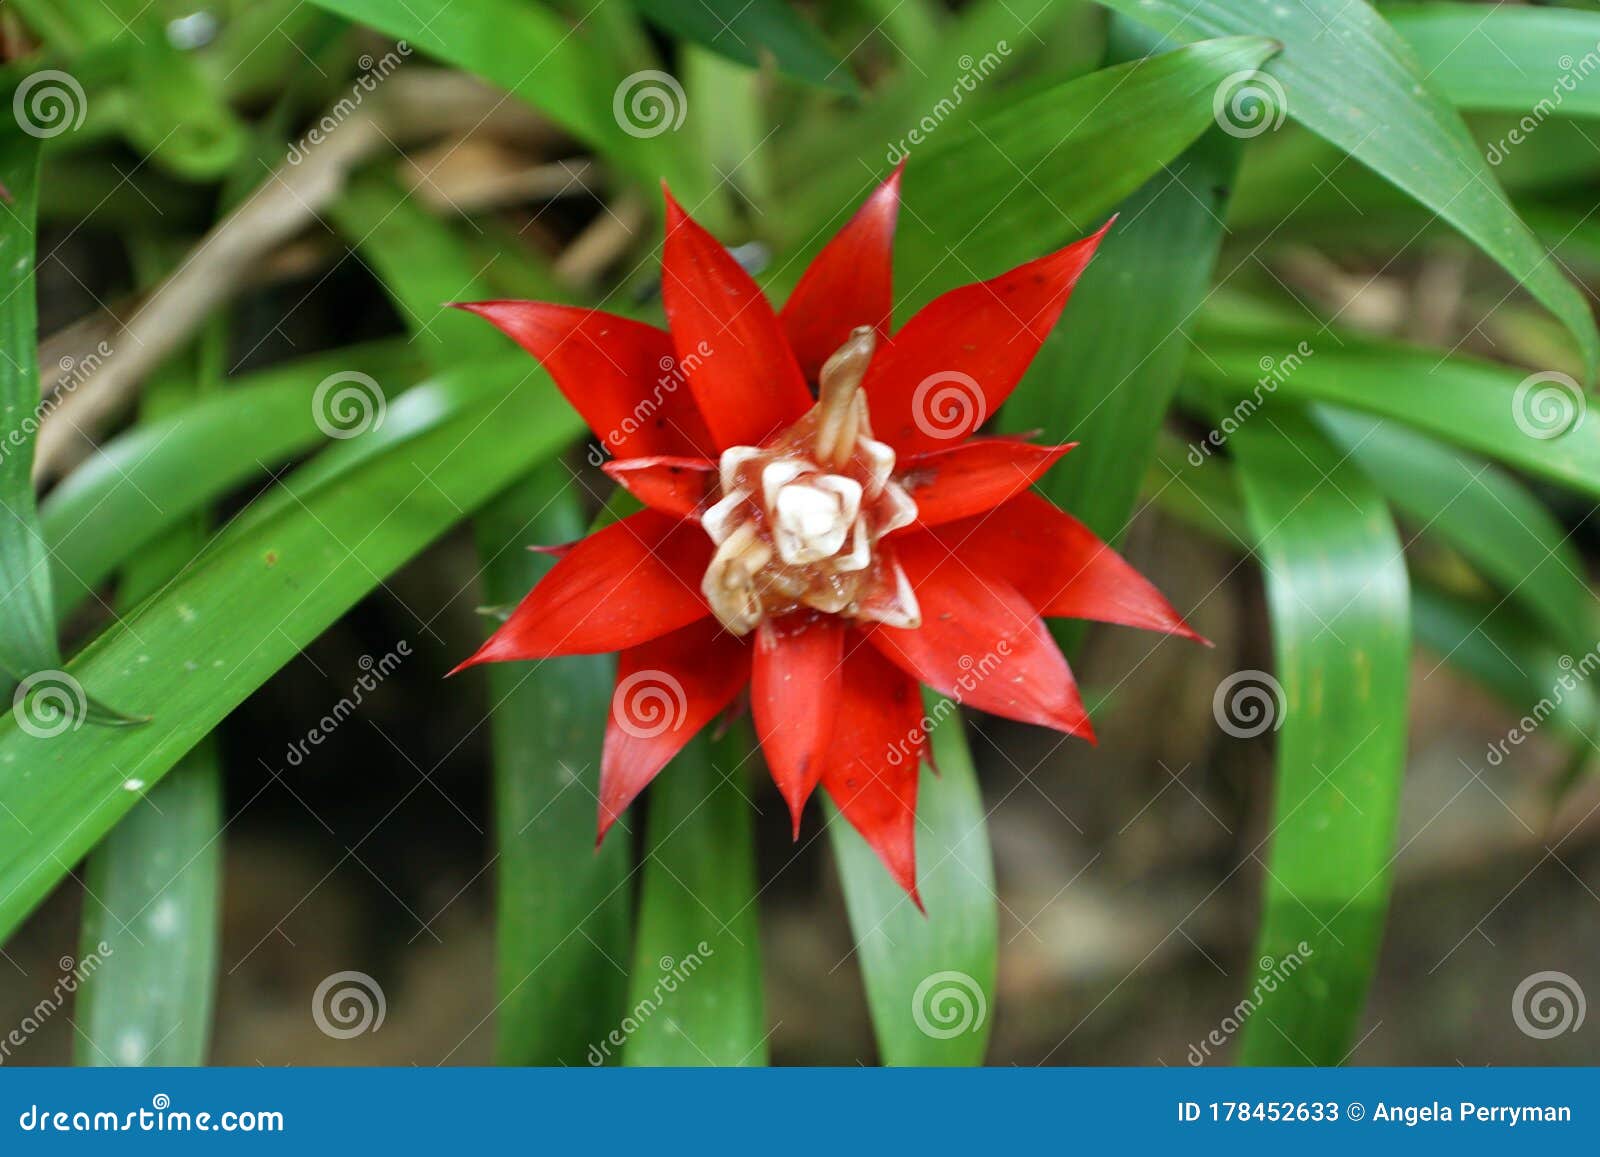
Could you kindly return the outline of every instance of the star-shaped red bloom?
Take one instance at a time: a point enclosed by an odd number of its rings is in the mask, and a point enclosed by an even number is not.
[[[817,256],[779,313],[731,255],[667,195],[662,294],[671,332],[590,309],[515,300],[467,304],[537,357],[614,458],[604,469],[648,507],[577,542],[465,665],[617,651],[620,665],[601,762],[600,836],[680,749],[748,685],[754,721],[769,768],[798,828],[805,803],[819,783],[915,900],[915,801],[928,735],[918,683],[994,714],[1094,739],[1074,678],[1040,616],[1084,618],[1197,637],[1156,589],[1085,527],[1029,488],[1069,448],[972,434],[1007,398],[1052,327],[1105,231],[990,280],[941,295],[891,335],[891,247],[900,194],[897,170]]]

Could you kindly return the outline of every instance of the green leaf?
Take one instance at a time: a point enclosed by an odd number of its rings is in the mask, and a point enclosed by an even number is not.
[[[217,983],[221,896],[223,791],[219,751],[214,736],[206,736],[95,848],[86,865],[80,960],[98,959],[98,969],[82,983],[77,1001],[76,1063],[87,1066],[195,1066],[205,1063]],[[145,386],[141,422],[178,411],[220,377],[226,332],[220,323],[208,327],[195,350],[166,363]],[[205,516],[193,515],[128,564],[118,599],[127,610],[159,590],[193,560],[207,539]],[[142,282],[151,283],[170,267],[158,246],[136,243],[132,249]]]
[[[484,320],[448,306],[452,302],[481,299],[485,294],[484,283],[470,263],[464,247],[444,223],[432,215],[391,176],[369,173],[352,180],[342,196],[332,204],[328,213],[343,236],[359,250],[381,280],[412,339],[438,369],[449,359],[457,361],[508,351],[512,347]]]
[[[1584,564],[1558,521],[1525,486],[1497,467],[1390,422],[1321,407],[1315,417],[1334,442],[1349,454],[1396,508],[1406,512],[1423,533],[1450,543],[1510,598],[1522,604],[1555,641],[1584,652],[1594,642],[1593,599],[1584,576]]]
[[[613,839],[598,851],[593,844],[601,753],[616,663],[610,655],[585,655],[534,664],[492,664],[481,677],[488,681],[494,763],[497,889],[497,1056],[503,1064],[578,1065],[622,1017],[628,975],[623,964],[630,949],[631,849],[625,840]],[[479,318],[444,307],[443,302],[489,296],[461,240],[390,178],[371,176],[356,180],[332,208],[333,220],[375,269],[420,347],[439,365],[505,350],[505,339]],[[488,604],[513,606],[543,577],[555,560],[526,550],[528,544],[568,542],[584,534],[581,497],[569,468],[547,462],[499,496],[474,518]]]
[[[615,111],[646,87],[665,102],[667,115],[677,122],[689,111],[682,108],[681,90],[644,72],[629,77],[617,76],[608,59],[543,6],[511,0],[314,0],[319,6],[382,31],[427,54],[505,88],[628,169],[644,185],[666,177],[686,203],[694,204],[712,188],[711,180],[682,163],[686,152],[673,142],[673,132],[652,122],[621,124]]]
[[[1222,221],[1240,150],[1236,139],[1213,129],[1119,207],[1119,219],[1075,287],[1066,312],[1003,411],[1006,428],[1015,431],[1043,430],[1046,441],[1080,443],[1041,483],[1040,490],[1108,541],[1116,542],[1126,530],[1140,485],[1154,455],[1155,439],[1190,350],[1190,324],[1207,295],[1224,230]]]
[[[629,1066],[766,1065],[767,1033],[763,1003],[751,805],[741,782],[755,746],[747,726],[741,723],[716,740],[700,735],[660,773],[649,791],[648,837],[627,1017],[599,1047],[608,1060],[619,1046]],[[626,831],[614,831],[609,840],[625,839]]]
[[[205,1063],[218,971],[222,798],[216,743],[210,736],[201,740],[93,852],[85,876],[85,913],[82,925],[80,963],[95,958],[98,970],[80,986],[76,1008],[76,1062],[88,1066],[193,1066]],[[163,550],[161,562],[173,563],[175,552]],[[181,536],[168,541],[181,548]]]
[[[5,436],[0,445],[0,590],[4,590],[4,615],[0,615],[0,690],[8,700],[18,679],[59,665],[60,656],[55,636],[49,571],[31,480],[34,442],[40,415],[35,284],[36,211],[38,195],[39,141],[10,128],[0,135],[0,184],[10,192],[10,204],[0,203],[0,350],[0,413],[4,416]]]
[[[1413,610],[1417,642],[1497,695],[1513,712],[1524,713],[1562,741],[1588,755],[1597,744],[1596,724],[1600,719],[1600,700],[1590,679],[1594,668],[1592,636],[1582,652],[1552,644],[1548,632],[1514,605],[1497,598],[1476,598],[1451,592],[1425,581],[1413,585]],[[1493,755],[1494,747],[1485,750],[1485,762],[1502,763],[1508,752]],[[1508,742],[1507,751],[1521,745]]]
[[[747,66],[758,66],[768,55],[781,72],[809,83],[849,94],[857,90],[854,79],[815,27],[795,13],[784,0],[696,0],[695,4],[674,0],[632,0],[636,8],[660,28]]]
[[[65,140],[83,139],[105,129],[120,132],[135,149],[172,173],[194,181],[219,177],[240,157],[248,134],[224,99],[220,83],[203,69],[195,55],[178,50],[167,40],[164,15],[144,2],[62,5],[46,0],[15,0],[18,10],[60,57],[51,68],[59,75],[39,83],[38,93],[50,92],[57,106],[36,105],[51,136],[86,117],[93,123],[81,131],[75,128]]]
[[[1531,115],[1541,122],[1553,113],[1570,116],[1600,116],[1600,93],[1588,81],[1580,57],[1593,53],[1600,40],[1600,14],[1569,9],[1435,2],[1385,5],[1381,14],[1410,44],[1430,85],[1459,108]]]
[[[1249,408],[1265,393],[1300,401],[1325,402],[1391,419],[1580,492],[1600,498],[1600,422],[1584,418],[1588,400],[1574,381],[1547,374],[1524,375],[1524,371],[1397,343],[1371,341],[1343,333],[1320,336],[1311,329],[1287,328],[1251,333],[1212,328],[1205,318],[1197,341],[1203,353],[1191,359],[1187,371]],[[1262,368],[1271,364],[1281,369],[1266,376],[1276,384],[1264,388]],[[1313,351],[1295,357],[1292,372],[1281,372],[1296,349]]]
[[[859,834],[829,804],[827,825],[839,869],[881,1059],[889,1065],[977,1065],[983,1060],[994,1016],[998,926],[997,900],[983,804],[958,709],[945,698],[930,695],[925,700],[939,776],[923,769],[917,804],[917,869],[926,915],[918,911]]]
[[[473,366],[416,387],[391,404],[383,427],[344,443],[332,455],[340,470],[312,463],[275,488],[278,499],[257,503],[255,516],[236,520],[205,557],[69,663],[67,674],[155,718],[143,728],[80,728],[42,740],[22,730],[13,716],[0,723],[0,874],[0,940],[6,936],[61,877],[136,801],[139,783],[151,785],[252,691],[391,572],[476,507],[573,439],[580,424],[542,375],[523,358],[511,367]]]
[[[57,595],[57,615],[64,618],[139,548],[179,524],[187,516],[246,482],[327,441],[314,401],[320,385],[334,375],[355,371],[373,376],[388,393],[415,380],[420,373],[417,350],[395,341],[334,350],[245,375],[223,390],[168,417],[141,423],[110,441],[50,493],[39,514]]]
[[[1199,532],[1247,551],[1251,541],[1236,483],[1229,464],[1222,459],[1207,459],[1197,444],[1181,444],[1174,434],[1163,432],[1157,438],[1155,460],[1147,476],[1145,490],[1149,501],[1158,504],[1163,511]]]
[[[1365,0],[1286,0],[1269,6],[1253,0],[1099,0],[1179,41],[1235,34],[1266,34],[1282,42],[1284,52],[1272,62],[1271,83],[1255,85],[1255,94],[1281,92],[1280,106],[1307,128],[1329,140],[1433,211],[1494,258],[1565,325],[1577,342],[1591,378],[1600,364],[1600,333],[1583,295],[1562,273],[1515,212],[1458,113],[1431,89],[1411,49]],[[1215,94],[1222,109],[1242,91],[1242,78],[1229,78],[1233,83]],[[1254,136],[1265,122],[1255,121],[1236,130]]]
[[[630,950],[631,850],[627,839],[614,837],[597,850],[594,846],[599,759],[612,692],[613,657],[589,654],[533,664],[494,664],[486,667],[494,754],[497,894],[497,1057],[500,1063],[520,1065],[585,1064],[590,1050],[622,1019],[627,988],[626,962]],[[543,575],[554,561],[525,549],[529,544],[571,541],[585,533],[581,511],[566,467],[550,463],[521,480],[474,517],[489,603],[514,605]]]
[[[1271,403],[1235,432],[1230,442],[1265,578],[1280,695],[1265,672],[1244,672],[1218,687],[1217,715],[1259,731],[1262,717],[1238,710],[1252,692],[1265,692],[1265,715],[1277,729],[1275,795],[1254,985],[1245,997],[1260,1003],[1243,1026],[1242,1059],[1254,1065],[1339,1064],[1351,1049],[1380,946],[1391,884],[1390,869],[1407,736],[1407,683],[1410,654],[1408,583],[1400,542],[1382,497],[1301,412]]]
[[[934,133],[953,132],[986,107],[1016,99],[1004,91],[1007,78],[1018,70],[1030,47],[1048,44],[1050,75],[1056,83],[1098,65],[1102,47],[1098,12],[1073,0],[975,0],[947,19],[929,50],[918,53],[907,39],[893,31],[891,16],[867,16],[867,28],[884,36],[902,67],[857,103],[833,102],[806,110],[808,115],[786,122],[770,143],[781,168],[780,189],[850,172],[870,173],[893,164],[915,143]],[[914,9],[903,0],[887,0],[894,17],[904,17]]]
[[[1224,76],[1256,69],[1276,49],[1263,37],[1240,37],[1205,42],[1101,71],[1046,91],[1024,96],[952,133],[936,135],[908,164],[896,257],[896,281],[903,288],[902,311],[952,285],[992,276],[1094,230],[1114,205],[1134,192],[1211,126],[1210,94]],[[852,188],[829,187],[822,203],[831,214],[852,203],[860,174],[847,174]]]

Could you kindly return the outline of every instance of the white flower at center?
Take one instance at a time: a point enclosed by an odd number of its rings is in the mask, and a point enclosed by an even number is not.
[[[816,474],[779,487],[771,511],[776,549],[784,562],[791,565],[802,565],[833,557],[844,547],[859,514],[863,487],[855,480],[839,475]]]

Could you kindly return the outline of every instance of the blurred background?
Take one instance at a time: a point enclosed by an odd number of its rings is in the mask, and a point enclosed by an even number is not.
[[[409,562],[249,697],[217,731],[225,816],[213,1061],[226,1065],[479,1064],[494,1060],[495,856],[487,686],[481,672],[441,681],[490,627],[473,532],[460,526]],[[230,377],[320,351],[417,331],[335,207],[315,198],[308,166],[276,168],[284,141],[302,143],[358,77],[377,77],[393,104],[350,168],[445,220],[497,289],[653,304],[659,219],[653,196],[535,108],[370,28],[310,4],[154,1],[126,26],[163,39],[162,54],[221,72],[232,117],[163,165],[177,141],[128,131],[123,107],[81,146],[46,155],[38,284],[42,364],[129,315],[167,254],[183,254],[245,189],[278,171],[288,223],[238,271],[223,361]],[[1234,1060],[1236,1006],[1254,971],[1272,801],[1273,731],[1243,737],[1220,723],[1214,696],[1233,672],[1272,670],[1271,626],[1257,566],[1168,501],[1156,465],[1121,542],[1125,553],[1217,647],[1206,650],[1113,627],[1091,627],[1073,663],[1095,717],[1099,748],[984,717],[969,723],[993,851],[1001,923],[989,1064],[1183,1064]],[[1591,692],[1556,726],[1490,757],[1535,703],[1487,686],[1423,637],[1410,667],[1409,734],[1392,903],[1375,983],[1350,1063],[1460,1065],[1596,1063],[1600,1026],[1530,1035],[1514,1012],[1519,985],[1538,972],[1561,972],[1600,996],[1600,784],[1588,766]],[[1418,340],[1463,354],[1582,373],[1571,346],[1495,265],[1432,219],[1415,225],[1392,191],[1291,120],[1250,143],[1232,198],[1216,280],[1242,292],[1271,292],[1299,312],[1367,337]],[[1106,59],[1108,13],[1092,4],[921,4],[928,21],[887,2],[793,4],[825,53],[808,88],[752,46],[754,107],[695,109],[685,125],[719,164],[712,220],[754,272],[767,271],[784,229],[767,218],[842,122],[877,111],[889,122],[901,75],[967,75],[993,53],[992,99],[1085,74]],[[878,1059],[837,871],[815,810],[793,844],[786,810],[758,762],[743,789],[756,802],[761,954],[775,1064],[856,1064]],[[0,1028],[27,1020],[80,951],[81,867],[0,948]],[[1600,160],[1589,120],[1553,119],[1498,171],[1542,207],[1592,211]],[[381,1028],[345,1040],[327,1034],[311,1013],[319,983],[344,970],[375,978],[387,1002]],[[1399,520],[1411,563],[1448,595],[1500,597],[1409,515]],[[5,51],[19,75],[65,43],[49,4],[0,8]],[[78,1039],[71,1005],[43,1019],[4,1063],[70,1064]],[[1588,499],[1535,481],[1586,569],[1600,545]],[[729,67],[663,18],[636,25],[679,74]],[[108,583],[65,626],[69,652],[113,621]],[[610,489],[581,444],[563,459],[592,515]],[[246,157],[237,177],[194,183],[180,170],[213,146]],[[901,133],[886,132],[870,165],[851,156],[840,204],[885,171]],[[385,656],[385,674],[351,717],[326,727],[327,713]],[[280,472],[269,469],[211,512],[218,526],[248,508]],[[1178,458],[1208,430],[1192,409],[1167,419]],[[1481,145],[1491,146],[1517,118],[1486,113],[1470,122]],[[1563,264],[1593,302],[1597,268],[1575,249]],[[70,432],[50,451],[64,471],[90,451]],[[583,25],[589,5],[553,4],[557,18]],[[96,92],[92,53],[72,66]],[[775,160],[746,166],[746,142]],[[642,841],[639,817],[613,840]],[[84,433],[109,438],[126,416]]]

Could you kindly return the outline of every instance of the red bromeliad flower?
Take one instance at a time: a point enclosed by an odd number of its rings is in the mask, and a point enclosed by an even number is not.
[[[648,507],[575,543],[466,665],[619,651],[619,671],[601,762],[600,836],[681,748],[747,686],[761,747],[798,832],[803,806],[819,783],[915,900],[915,798],[927,741],[919,683],[994,714],[1094,739],[1073,676],[1040,616],[1094,619],[1198,638],[1154,587],[1082,525],[1029,489],[1070,447],[970,436],[1006,399],[1054,324],[1105,230],[994,279],[943,294],[891,335],[891,246],[900,195],[898,169],[820,253],[777,314],[734,258],[667,195],[662,294],[671,332],[589,309],[516,300],[468,304],[537,358],[614,457],[604,469]]]

